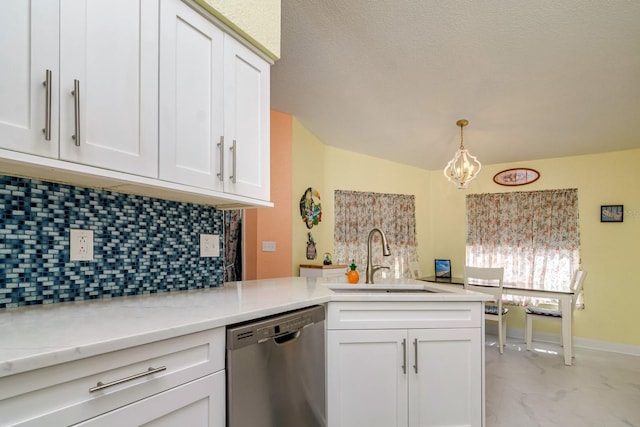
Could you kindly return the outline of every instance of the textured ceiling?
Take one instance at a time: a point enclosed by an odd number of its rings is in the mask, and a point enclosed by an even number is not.
[[[510,162],[640,148],[640,0],[282,0],[282,56],[272,68],[271,108],[293,115],[325,144],[431,170],[443,168],[459,145],[458,119],[465,118],[471,123],[465,129],[465,146],[485,164]]]

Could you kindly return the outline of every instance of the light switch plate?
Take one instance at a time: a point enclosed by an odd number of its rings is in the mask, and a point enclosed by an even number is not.
[[[70,261],[92,261],[94,258],[94,234],[93,230],[70,229]]]
[[[219,235],[213,234],[200,234],[200,257],[220,257],[220,252]]]
[[[265,252],[275,252],[276,250],[276,242],[274,241],[263,241],[262,244],[262,251]]]

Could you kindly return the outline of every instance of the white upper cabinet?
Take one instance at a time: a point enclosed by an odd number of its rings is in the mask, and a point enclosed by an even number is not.
[[[227,36],[225,40],[225,72],[224,109],[225,137],[227,153],[225,153],[226,164],[225,191],[268,201],[270,197],[270,65],[231,37]]]
[[[150,177],[157,177],[158,127],[158,24],[159,1],[135,0],[62,0],[60,14],[60,159]]]
[[[270,65],[264,60],[180,0],[168,0],[161,5],[160,69],[160,179],[260,200],[270,200]]]
[[[58,106],[59,52],[58,48],[59,30],[58,16],[59,12],[58,2],[42,0],[5,1],[0,2],[0,94],[0,147],[12,150],[54,158],[58,158]],[[43,84],[48,79],[48,85]],[[43,132],[46,127],[47,133]]]
[[[172,0],[162,2],[160,48],[160,179],[212,190],[223,190],[222,160],[223,112],[223,47],[224,33],[209,21],[181,1]]]
[[[241,43],[232,31],[191,0],[0,0],[0,138],[0,174],[16,174],[77,185],[89,185],[131,193],[224,207],[270,206],[270,62]]]

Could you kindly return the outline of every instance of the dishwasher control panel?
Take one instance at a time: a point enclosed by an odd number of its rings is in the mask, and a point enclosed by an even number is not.
[[[257,338],[259,342],[283,335],[298,331],[306,326],[314,323],[312,316],[307,314],[293,319],[281,322],[275,325],[261,328],[257,330]]]
[[[227,349],[235,349],[249,345],[264,342],[285,335],[297,332],[305,327],[325,320],[325,310],[324,306],[315,306],[291,312],[254,320],[248,323],[233,325],[227,327]]]

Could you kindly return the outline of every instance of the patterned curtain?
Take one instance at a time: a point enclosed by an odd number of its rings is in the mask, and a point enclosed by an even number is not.
[[[367,242],[370,231],[377,227],[384,231],[391,250],[391,256],[383,258],[381,240],[377,232],[372,245],[372,257],[373,263],[389,266],[391,270],[381,270],[380,277],[391,277],[396,278],[409,277],[409,261],[417,261],[416,249],[415,214],[415,197],[411,195],[389,194],[335,190],[335,229],[334,234],[335,258],[337,263],[349,264],[353,258],[363,279],[366,268],[367,248]]]
[[[224,282],[238,281],[243,279],[242,264],[242,222],[243,210],[229,210],[224,212],[224,263],[225,267],[224,274]]]
[[[579,268],[580,259],[579,252],[580,245],[577,189],[554,190],[466,195],[467,223],[466,263],[471,266],[484,267],[505,267],[505,282],[517,283],[519,287],[554,290],[567,289],[573,272]]]

